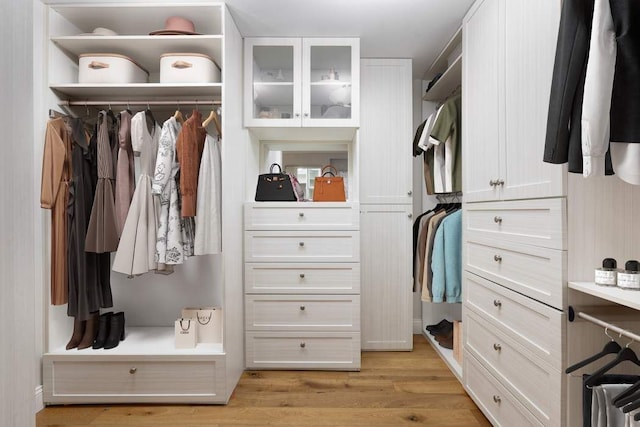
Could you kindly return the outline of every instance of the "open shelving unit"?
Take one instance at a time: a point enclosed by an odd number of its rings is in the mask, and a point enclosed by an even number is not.
[[[636,310],[640,310],[640,292],[632,290],[628,290],[613,286],[603,286],[597,285],[593,282],[569,282],[568,287],[571,289],[579,291],[599,298],[613,302],[617,304],[632,308]]]
[[[434,336],[428,333],[423,332],[423,335],[442,359],[459,381],[462,383],[462,376],[463,374],[462,367],[454,357],[453,350],[447,349],[441,346],[436,340]]]
[[[423,76],[423,80],[430,81],[438,74],[443,73],[437,81],[423,97],[423,101],[441,101],[447,97],[457,89],[461,85],[462,71],[462,52],[449,64],[449,58],[456,50],[460,49],[462,41],[462,27],[460,27],[453,36]]]

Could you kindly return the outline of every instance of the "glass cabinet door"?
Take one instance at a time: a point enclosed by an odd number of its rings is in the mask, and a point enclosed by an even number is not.
[[[300,126],[301,89],[300,85],[301,77],[300,63],[301,39],[260,39],[246,39],[245,44],[245,109],[245,122],[247,126],[258,125],[265,126]]]
[[[350,39],[304,38],[303,43],[303,126],[358,126],[359,97],[359,39]]]

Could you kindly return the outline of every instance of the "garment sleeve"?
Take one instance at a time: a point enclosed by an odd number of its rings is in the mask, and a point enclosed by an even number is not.
[[[434,123],[430,133],[429,142],[434,145],[438,145],[441,143],[445,143],[447,139],[450,135],[455,124],[456,116],[455,106],[453,104],[451,100],[449,100],[439,109]]]
[[[173,141],[176,136],[172,130],[171,123],[165,122],[162,129],[159,141],[158,151],[155,168],[154,177],[152,185],[152,194],[162,194],[163,190],[170,181],[172,166],[174,161],[175,151],[173,145]]]
[[[445,243],[444,238],[444,228],[447,218],[444,218],[435,231],[434,243],[432,251],[431,268],[433,273],[432,280],[432,287],[431,291],[432,295],[432,302],[436,303],[440,303],[444,302],[445,290],[445,256],[444,247]]]
[[[132,148],[134,152],[141,152],[144,144],[143,141],[144,130],[143,126],[146,126],[146,120],[143,112],[139,112],[131,118],[131,127],[130,131]]]
[[[447,227],[443,230],[445,234],[444,239],[445,245],[444,250],[445,264],[445,279],[446,301],[449,303],[457,303],[462,302],[461,294],[462,284],[462,252],[461,247],[462,236],[461,211],[457,211],[445,218],[446,222],[442,225]]]
[[[582,129],[583,172],[584,177],[605,175],[605,155],[609,146],[610,128],[610,108],[615,68],[616,48],[615,34],[609,0],[595,0],[592,30],[590,44],[589,57],[586,71],[581,125]]]
[[[54,206],[61,180],[65,157],[65,152],[64,143],[59,134],[53,127],[48,124],[45,136],[41,182],[41,207],[47,209],[52,209]]]

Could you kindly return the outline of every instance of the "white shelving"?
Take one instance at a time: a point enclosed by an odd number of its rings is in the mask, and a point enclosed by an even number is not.
[[[69,98],[78,99],[89,99],[94,100],[119,98],[123,100],[137,100],[139,99],[148,100],[156,98],[171,98],[190,97],[204,99],[214,97],[221,97],[222,85],[221,83],[170,84],[150,83],[128,84],[85,84],[73,83],[71,84],[51,84],[49,87],[57,93]]]
[[[462,373],[463,375],[462,367],[454,357],[453,350],[447,349],[441,346],[436,340],[434,336],[428,333],[423,333],[423,335],[446,364],[459,381],[462,383]]]
[[[293,109],[293,90],[294,92],[293,82],[254,82],[254,95],[257,105],[265,105],[271,107],[275,106],[279,107],[286,106]]]
[[[423,101],[436,101],[444,99],[454,92],[461,84],[462,72],[462,55],[461,53],[452,64],[443,74],[440,78],[423,97]]]
[[[592,282],[569,282],[569,288],[603,299],[638,310],[640,310],[640,292],[613,287],[599,286]]]

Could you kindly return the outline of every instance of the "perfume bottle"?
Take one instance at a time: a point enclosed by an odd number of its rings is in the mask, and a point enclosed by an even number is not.
[[[618,283],[618,287],[625,289],[640,290],[640,263],[635,260],[630,260],[625,263],[625,270],[618,272],[617,279]]]
[[[602,268],[595,268],[595,284],[602,286],[616,286],[617,282],[617,263],[615,259],[611,258],[605,258],[602,262]]]

